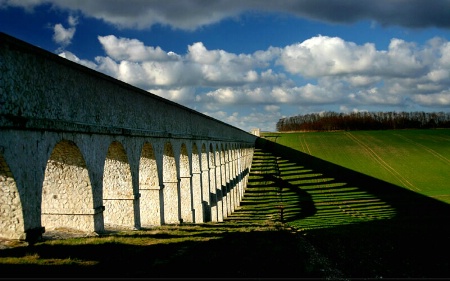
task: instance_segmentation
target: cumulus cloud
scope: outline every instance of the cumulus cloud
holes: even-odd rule
[[[54,32],[53,37],[53,41],[58,44],[61,45],[60,49],[63,49],[72,43],[71,42],[76,30],[76,25],[78,24],[78,20],[76,17],[70,16],[69,16],[67,20],[69,24],[69,28],[65,28],[62,24],[59,23],[54,25],[53,30]]]
[[[107,57],[97,57],[98,67],[104,72],[119,79],[144,88],[150,88],[154,86],[204,86],[208,87],[213,86],[238,85],[257,83],[262,80],[278,80],[279,76],[272,74],[269,69],[260,74],[259,68],[265,69],[266,61],[257,60],[250,54],[235,54],[220,50],[208,50],[200,41],[188,46],[188,52],[182,55],[171,52],[164,51],[159,47],[144,46],[142,42],[135,39],[119,38],[113,35],[98,37],[99,41],[106,53]]]
[[[413,100],[419,104],[426,106],[441,107],[446,107],[450,106],[450,91],[448,90],[447,90],[440,93],[432,94],[424,95],[426,94],[419,94],[412,96],[412,100]]]
[[[221,0],[212,1],[196,0],[171,1],[163,0],[154,1],[140,0],[128,0],[124,6],[122,1],[98,0],[94,1],[90,0],[69,1],[65,0],[0,0],[0,7],[19,6],[29,10],[44,3],[49,3],[54,7],[76,11],[80,11],[86,16],[96,18],[123,28],[148,28],[155,24],[168,25],[178,29],[191,30],[204,26],[219,22],[226,18],[237,17],[246,11],[278,12],[325,22],[342,23],[351,23],[361,20],[371,20],[385,26],[395,25],[413,28],[433,27],[450,28],[450,0],[410,0],[406,1],[400,0],[384,0],[370,1],[350,0],[346,1],[336,0],[295,1],[285,0],[270,1],[248,0],[235,1]]]
[[[99,42],[104,48],[106,55],[97,57],[95,62],[81,60],[69,52],[64,53],[65,57],[166,98],[223,120],[221,113],[226,106],[245,107],[258,106],[260,111],[273,117],[281,112],[281,106],[285,107],[317,109],[333,106],[338,110],[342,108],[368,108],[377,105],[418,108],[425,106],[440,108],[449,105],[450,95],[449,42],[441,38],[434,38],[422,45],[393,38],[386,50],[380,50],[370,43],[360,45],[346,41],[338,37],[316,36],[299,43],[279,48],[270,48],[247,54],[237,54],[219,50],[210,50],[200,41],[187,46],[187,53],[179,54],[164,50],[157,46],[148,46],[136,39],[118,38],[112,35],[99,37]],[[311,81],[306,83],[294,82],[305,77]],[[236,116],[229,116],[230,120],[237,120]]]
[[[233,125],[240,128],[246,128],[249,132],[252,126],[248,124],[258,124],[258,128],[271,128],[274,126],[273,121],[278,120],[283,117],[279,112],[264,111],[264,109],[252,108],[250,113],[246,115],[242,115],[237,112],[233,112],[230,114],[224,111],[220,111],[210,112],[207,111],[203,113],[214,118]],[[275,128],[271,129],[274,130]]]
[[[299,74],[308,77],[357,75],[359,80],[354,80],[354,82],[368,82],[367,77],[369,76],[373,77],[377,76],[386,77],[407,77],[420,75],[426,71],[429,63],[427,56],[428,49],[419,49],[416,44],[399,39],[393,38],[389,45],[388,50],[376,50],[374,43],[367,43],[363,45],[358,45],[352,42],[348,42],[338,37],[318,36],[304,41],[298,44],[292,45],[285,47],[279,59],[278,63],[284,66],[289,73]]]
[[[98,69],[98,65],[95,63],[88,60],[84,60],[79,58],[74,54],[68,51],[64,51],[60,53],[59,52],[59,56],[67,59],[72,61],[90,68],[96,70],[94,69]]]
[[[98,36],[98,39],[103,47],[106,53],[110,57],[115,60],[126,60],[136,62],[147,60],[155,60],[153,61],[167,60],[170,58],[170,54],[165,53],[160,47],[146,47],[143,43],[135,39],[121,38],[111,35],[108,36]]]

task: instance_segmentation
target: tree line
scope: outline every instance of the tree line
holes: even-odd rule
[[[322,131],[345,130],[375,130],[398,129],[418,129],[441,128],[450,128],[450,113],[438,112],[363,112],[339,113],[328,111],[330,112],[313,113],[282,118],[277,122],[276,127],[277,131],[281,132],[286,131]]]

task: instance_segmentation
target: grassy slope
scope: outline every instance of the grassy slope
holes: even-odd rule
[[[402,187],[436,198],[450,204],[450,144],[450,130],[444,129],[440,130],[411,130],[330,132],[286,133],[277,138],[277,142],[303,152],[347,168],[372,176]]]
[[[281,156],[278,160],[281,182],[291,190],[297,190],[299,211],[294,215],[286,218],[286,224],[301,230],[312,243],[332,260],[348,277],[357,278],[431,278],[450,278],[450,268],[447,256],[450,249],[450,205],[445,203],[445,196],[439,196],[439,201],[424,195],[444,195],[449,194],[448,180],[450,175],[448,162],[449,156],[449,131],[400,131],[309,133],[278,134],[277,142],[294,148],[272,144],[259,145]]]

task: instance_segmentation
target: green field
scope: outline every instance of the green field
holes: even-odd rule
[[[365,131],[312,132],[286,133],[265,133],[264,136],[271,140],[276,140],[273,136],[277,136],[276,142],[313,156],[361,173],[371,176],[415,192],[435,198],[450,204],[450,130],[446,129],[437,130],[399,130]]]
[[[251,170],[248,189],[259,186],[269,188],[276,192],[280,217],[284,224],[298,231],[347,276],[353,278],[450,278],[450,261],[447,256],[450,250],[450,130],[434,130],[344,131],[326,132],[264,133],[257,143]]]

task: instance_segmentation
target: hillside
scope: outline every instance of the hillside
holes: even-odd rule
[[[376,178],[421,194],[429,196],[450,204],[450,201],[450,151],[450,129],[415,129],[411,130],[348,131],[328,132],[286,133],[264,133],[265,138],[275,141],[279,144],[287,146],[304,153],[369,176]]]
[[[450,278],[450,269],[447,257],[450,250],[450,226],[447,222],[450,218],[450,204],[423,194],[433,192],[435,176],[449,177],[447,160],[450,155],[448,151],[449,131],[431,131],[429,136],[425,131],[401,131],[369,132],[353,133],[349,138],[346,132],[326,133],[310,133],[274,134],[258,141],[258,147],[272,153],[272,161],[263,160],[267,172],[272,173],[277,186],[282,186],[285,224],[298,230],[348,278]],[[417,177],[403,174],[408,181],[418,187],[418,182],[411,179],[429,177],[428,190],[419,192],[405,186],[400,186],[376,177],[382,171],[383,175],[396,176],[389,178],[398,180],[396,173],[390,173],[380,162],[395,168],[399,171],[415,170]],[[426,162],[431,159],[443,166],[446,173],[432,172],[436,165],[428,167],[424,164],[413,161],[414,157]],[[435,190],[442,195],[449,194],[448,185],[443,184]],[[297,194],[293,197],[284,198],[287,191]],[[392,136],[396,136],[397,141],[392,142]]]

